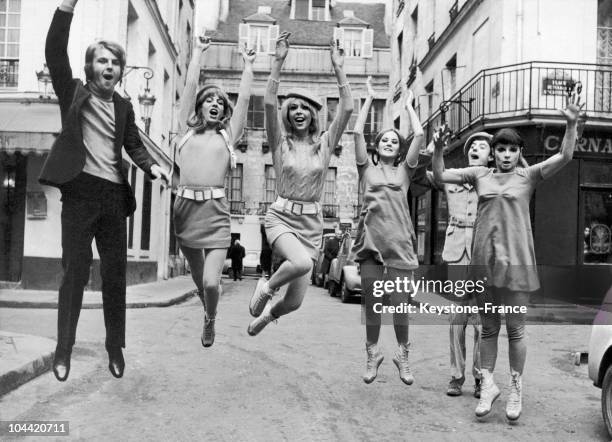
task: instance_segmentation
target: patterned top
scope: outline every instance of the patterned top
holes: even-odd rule
[[[279,148],[274,151],[273,158],[277,181],[277,191],[280,196],[289,199],[308,202],[319,201],[322,194],[327,170],[331,157],[331,150],[328,146],[328,134],[324,133],[315,145],[304,142],[297,142],[287,136],[283,137]]]

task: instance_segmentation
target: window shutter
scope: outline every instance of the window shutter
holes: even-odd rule
[[[275,52],[276,42],[279,36],[279,26],[277,25],[273,25],[268,28],[269,37],[268,48],[268,52],[272,54]]]
[[[339,48],[344,48],[344,29],[340,27],[334,27],[333,37],[334,39],[337,43]]]
[[[245,23],[240,23],[239,26],[239,46],[242,48],[246,47],[249,49],[253,49],[250,47],[249,40],[249,25]]]
[[[362,58],[371,58],[373,55],[373,29],[364,29],[362,36]]]

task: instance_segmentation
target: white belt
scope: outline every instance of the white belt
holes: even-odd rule
[[[317,202],[307,202],[290,200],[279,196],[274,204],[275,207],[285,211],[287,211],[297,215],[315,215],[321,212],[321,205]]]
[[[178,196],[187,199],[198,201],[203,201],[213,199],[217,199],[225,197],[225,188],[206,188],[196,189],[180,186],[178,187],[177,194]]]

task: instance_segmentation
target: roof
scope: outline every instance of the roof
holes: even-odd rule
[[[342,25],[348,26],[352,25],[361,26],[365,26],[369,24],[365,21],[360,19],[357,17],[346,17],[341,20],[338,22]]]
[[[274,23],[276,20],[272,17],[266,14],[258,13],[256,13],[244,18],[245,21],[256,22],[267,22]]]
[[[276,20],[281,32],[285,30],[292,32],[290,43],[300,45],[328,46],[333,34],[333,28],[344,19],[344,10],[350,10],[354,12],[354,17],[358,19],[355,23],[365,22],[369,24],[374,31],[374,48],[390,48],[389,39],[385,31],[385,4],[381,3],[375,4],[362,3],[338,2],[330,10],[330,21],[290,20],[290,3],[286,0],[230,0],[228,17],[226,22],[219,22],[217,30],[206,32],[212,39],[221,42],[238,42],[238,25],[246,18],[257,14],[258,6],[269,6],[271,10],[270,16]]]

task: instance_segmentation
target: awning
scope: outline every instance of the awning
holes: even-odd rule
[[[37,102],[33,103],[12,101],[13,102],[0,102],[0,132],[17,132],[40,133],[47,133],[58,134],[61,130],[61,118],[59,106],[56,102],[48,103],[43,103]]]
[[[61,119],[59,107],[56,102],[49,103],[31,102],[7,101],[0,103],[0,152],[14,153],[19,152],[23,154],[34,153],[43,154],[49,151],[57,135],[61,130]]]

